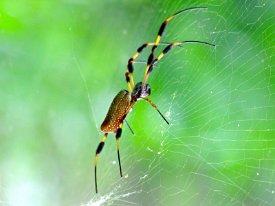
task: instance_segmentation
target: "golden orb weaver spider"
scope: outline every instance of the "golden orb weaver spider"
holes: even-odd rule
[[[129,127],[132,132],[132,130],[125,119],[127,115],[138,100],[142,99],[149,103],[153,107],[155,108],[168,125],[169,123],[167,120],[154,103],[150,99],[145,98],[151,94],[151,89],[147,81],[150,74],[153,70],[156,63],[167,53],[175,46],[180,46],[186,43],[198,43],[207,45],[212,46],[216,45],[206,42],[202,41],[192,40],[170,43],[163,43],[159,41],[165,29],[168,22],[176,16],[182,13],[193,10],[197,10],[208,9],[205,7],[193,7],[191,8],[185,9],[178,12],[167,18],[161,25],[155,42],[150,43],[146,43],[139,47],[132,57],[128,61],[127,69],[125,75],[127,84],[129,91],[125,90],[122,90],[116,95],[111,104],[107,114],[101,126],[101,130],[105,133],[103,137],[96,150],[94,165],[95,173],[95,187],[96,193],[98,192],[97,183],[97,166],[98,156],[102,150],[104,146],[105,141],[107,137],[108,133],[116,133],[116,139],[117,153],[119,165],[120,175],[122,178],[122,173],[120,157],[119,148],[119,139],[122,133],[122,127],[124,120]],[[134,83],[133,72],[134,71],[133,64],[138,62],[134,61],[143,50],[145,48],[149,46],[152,46],[151,52],[147,60],[145,72],[143,81],[136,84]],[[158,45],[167,45],[165,49],[154,59],[154,53]]]

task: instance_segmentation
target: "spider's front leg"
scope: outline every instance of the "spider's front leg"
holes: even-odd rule
[[[144,44],[137,49],[137,50],[132,57],[128,60],[127,69],[125,75],[127,84],[130,92],[132,91],[132,87],[136,86],[135,85],[133,75],[134,67],[133,69],[133,64],[136,63],[135,60],[144,49],[145,48],[149,46],[151,46],[155,44],[156,43],[146,43]]]
[[[149,46],[153,46],[157,43],[154,42],[150,42],[152,43],[146,43],[140,46],[134,54],[128,61],[127,68],[125,75],[125,76],[129,91],[132,92],[132,88],[135,86],[133,74],[134,70],[133,64],[136,63],[142,63],[135,60],[143,50]],[[157,44],[162,45],[170,45],[170,43],[162,42],[160,42]],[[146,62],[141,62],[144,63],[146,64]]]

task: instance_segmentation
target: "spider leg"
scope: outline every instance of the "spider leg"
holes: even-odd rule
[[[121,123],[116,133],[116,142],[117,152],[119,164],[120,174],[121,178],[122,176],[121,161],[120,160],[119,145],[119,138],[121,137],[122,131],[122,125]]]
[[[159,56],[152,61],[148,68],[148,70],[146,66],[146,70],[143,82],[143,87],[146,83],[148,78],[150,73],[151,73],[153,69],[155,64],[161,59],[162,59],[164,55],[168,53],[174,46],[179,46],[183,44],[190,43],[195,43],[204,44],[210,46],[214,46],[216,45],[207,42],[194,40],[186,40],[188,41],[176,42],[172,43],[167,46],[159,55]]]
[[[151,106],[155,108],[158,112],[168,125],[169,125],[169,122],[168,121],[160,111],[158,108],[150,99],[146,98],[141,98],[144,100],[148,102]]]
[[[146,43],[140,46],[134,54],[128,61],[127,68],[125,75],[126,80],[128,88],[130,92],[132,91],[132,87],[134,87],[135,86],[133,74],[134,69],[133,64],[136,63],[145,63],[147,62],[135,61],[135,60],[139,55],[146,47],[155,45],[155,42],[151,43]],[[157,44],[162,45],[170,45],[170,43],[164,42],[160,42]]]
[[[164,32],[168,22],[174,18],[176,16],[185,12],[193,10],[201,10],[208,9],[205,7],[193,7],[186,9],[180,11],[176,13],[175,13],[166,19],[161,25],[159,29],[158,33],[154,46],[152,48],[151,53],[148,58],[147,63],[147,64],[146,68],[144,77],[145,76],[151,64],[154,59],[154,54],[155,50],[158,46],[161,38]]]
[[[102,150],[104,146],[105,141],[107,137],[108,133],[105,133],[102,139],[97,148],[96,153],[94,164],[95,172],[95,187],[96,193],[98,192],[97,185],[97,166],[98,156],[99,154]]]
[[[134,133],[132,129],[126,119],[125,120],[125,121],[132,134],[134,135]]]
[[[134,70],[133,65],[134,61],[143,50],[145,48],[149,46],[154,45],[154,43],[146,43],[144,44],[138,48],[136,52],[134,54],[128,61],[126,73],[125,72],[126,81],[128,85],[130,92],[132,91],[131,87],[134,87],[135,83],[134,85],[133,72]]]

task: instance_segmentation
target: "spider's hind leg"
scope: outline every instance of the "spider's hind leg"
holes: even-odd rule
[[[98,156],[102,150],[104,146],[106,138],[107,138],[108,133],[105,133],[102,139],[97,148],[96,153],[94,164],[95,172],[95,187],[96,193],[98,192],[97,185],[97,166]]]
[[[121,137],[122,131],[122,123],[121,123],[116,133],[116,142],[117,152],[119,164],[120,174],[121,178],[122,176],[121,161],[120,160],[119,145],[119,138]]]

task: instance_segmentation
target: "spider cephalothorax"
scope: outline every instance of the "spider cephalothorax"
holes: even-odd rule
[[[136,84],[131,94],[132,99],[138,100],[138,99],[147,97],[148,96],[151,94],[151,88],[149,84],[144,84],[146,85],[142,86],[142,82],[140,82]]]
[[[127,70],[125,74],[126,80],[128,87],[129,91],[125,90],[121,90],[115,97],[112,102],[108,112],[101,126],[101,130],[105,133],[101,141],[98,146],[96,151],[95,164],[95,188],[97,193],[97,176],[96,167],[99,153],[101,152],[104,146],[106,138],[109,133],[116,133],[117,152],[120,172],[120,176],[122,177],[122,173],[121,166],[119,150],[119,139],[122,133],[122,126],[124,121],[128,124],[125,118],[132,108],[137,101],[141,99],[147,102],[156,109],[163,119],[169,124],[167,120],[157,107],[151,100],[146,97],[150,95],[151,91],[150,85],[146,83],[150,74],[153,70],[156,63],[167,53],[175,46],[180,46],[186,43],[198,43],[213,46],[215,45],[202,41],[192,40],[170,43],[164,43],[159,41],[163,33],[168,22],[176,16],[184,12],[192,10],[197,10],[208,9],[203,7],[195,7],[193,8],[189,8],[178,12],[167,18],[162,24],[160,28],[155,42],[146,43],[139,47],[135,53],[128,61]],[[135,60],[142,51],[148,46],[152,46],[151,52],[148,58],[146,65],[144,77],[143,81],[136,84],[134,83],[133,72],[134,71],[133,64],[139,62]],[[165,48],[156,58],[154,57],[155,51],[158,45],[167,45]],[[140,63],[144,63],[143,61]]]

